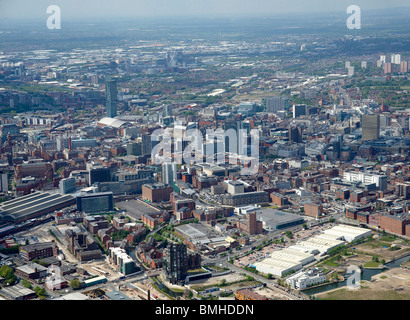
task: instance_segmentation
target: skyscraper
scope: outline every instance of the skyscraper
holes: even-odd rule
[[[379,138],[380,136],[380,116],[378,115],[363,115],[362,118],[362,140],[374,140]]]
[[[106,113],[107,117],[113,118],[117,116],[117,84],[115,80],[110,79],[106,81]]]
[[[166,249],[166,253],[163,259],[163,264],[166,278],[169,282],[173,284],[177,284],[185,281],[186,276],[188,268],[187,263],[187,247],[183,244],[169,243]]]

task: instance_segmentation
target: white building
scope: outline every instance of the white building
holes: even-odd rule
[[[401,55],[399,54],[392,54],[391,57],[391,63],[394,64],[401,64]]]
[[[262,260],[254,264],[255,268],[260,272],[267,274],[271,274],[275,276],[280,277],[287,273],[300,270],[302,266],[308,264],[314,260],[314,255],[309,253],[302,252],[297,250],[292,250],[292,248],[289,248],[281,250],[275,251],[269,257]]]
[[[290,285],[293,289],[303,289],[308,287],[314,285],[326,282],[326,276],[317,272],[311,271],[302,271],[286,279],[286,283]]]
[[[345,225],[339,225],[324,231],[324,235],[329,235],[337,237],[342,240],[349,242],[365,238],[372,235],[372,234],[371,230]]]
[[[343,177],[344,180],[351,182],[360,182],[364,184],[370,184],[375,183],[377,187],[381,190],[385,190],[387,187],[387,176],[376,174],[361,172],[352,171],[350,172],[344,172]]]

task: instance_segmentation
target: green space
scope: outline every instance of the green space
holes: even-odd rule
[[[357,290],[350,290],[345,288],[339,289],[318,295],[316,296],[321,300],[410,300],[410,292],[398,292],[394,290],[372,290],[368,287],[362,287]]]

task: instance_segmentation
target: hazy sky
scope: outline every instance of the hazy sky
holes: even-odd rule
[[[197,16],[202,15],[212,16],[225,15],[239,15],[276,14],[292,12],[346,12],[347,7],[352,4],[360,6],[361,10],[365,10],[398,7],[410,7],[410,0],[0,0],[0,18],[25,18],[42,19],[48,16],[46,12],[47,7],[51,5],[58,5],[61,9],[62,18],[78,18],[83,19],[87,17],[93,18],[98,17],[102,18],[119,17],[186,16],[193,15]]]

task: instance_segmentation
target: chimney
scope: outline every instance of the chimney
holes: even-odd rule
[[[150,300],[150,290],[148,290],[147,294],[148,292],[148,299],[146,300]]]

